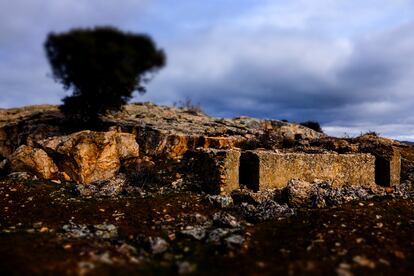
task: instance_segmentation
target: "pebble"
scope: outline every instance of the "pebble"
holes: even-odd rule
[[[154,254],[160,254],[168,250],[169,246],[169,245],[165,240],[160,237],[150,237],[149,239],[151,252]]]
[[[34,224],[33,222],[33,226],[32,224],[33,228],[37,229],[35,228],[41,228],[42,226],[42,222],[35,222]]]
[[[194,273],[196,270],[197,266],[194,264],[190,263],[186,261],[182,262],[177,262],[178,274],[187,274]]]
[[[370,260],[364,256],[360,256],[358,255],[354,257],[353,256],[353,261],[359,265],[365,267],[367,267],[373,269],[376,267],[375,263],[371,260]]]
[[[47,232],[50,230],[46,227],[42,227],[39,231],[41,233]]]
[[[204,227],[200,226],[194,226],[196,227],[189,226],[191,227],[187,227],[185,230],[181,231],[181,234],[192,237],[193,238],[197,240],[203,240],[206,235],[206,231]]]
[[[243,236],[239,235],[231,235],[225,239],[226,245],[230,248],[234,248],[240,246],[244,241],[245,240]]]
[[[214,224],[219,226],[226,227],[235,228],[240,226],[240,224],[235,217],[227,213],[223,212],[218,212],[213,215],[213,220]]]

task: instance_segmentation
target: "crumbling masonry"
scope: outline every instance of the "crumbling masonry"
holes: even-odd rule
[[[340,187],[346,185],[358,185],[368,187],[377,184],[384,186],[398,185],[400,178],[400,157],[397,151],[390,160],[382,160],[378,163],[374,156],[366,153],[360,154],[346,154],[328,153],[316,154],[294,153],[279,153],[263,150],[240,151],[234,150],[220,150],[204,149],[199,151],[199,176],[203,183],[203,187],[207,192],[224,194],[242,186],[256,191],[271,188],[280,188],[285,187],[290,179],[300,179],[311,182],[317,179],[331,182],[334,187]]]

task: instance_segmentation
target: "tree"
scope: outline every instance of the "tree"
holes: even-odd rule
[[[65,89],[73,91],[72,95],[64,98],[60,109],[67,117],[89,123],[94,123],[98,121],[100,115],[104,115],[108,111],[117,111],[131,98],[134,91],[145,93],[144,85],[149,81],[151,76],[165,65],[166,59],[164,52],[157,47],[149,36],[140,34],[126,33],[111,27],[97,27],[93,29],[76,29],[60,34],[49,33],[44,46],[51,66],[54,79],[63,84]]]

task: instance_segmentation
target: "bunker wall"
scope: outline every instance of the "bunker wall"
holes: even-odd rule
[[[266,151],[255,150],[243,152],[241,158],[240,171],[240,184],[244,185],[253,190],[259,190],[269,188],[278,188],[285,187],[290,179],[300,179],[311,182],[316,179],[330,181],[334,186],[338,187],[346,185],[353,185],[370,186],[375,184],[375,157],[369,154],[314,154],[292,153],[278,153]]]

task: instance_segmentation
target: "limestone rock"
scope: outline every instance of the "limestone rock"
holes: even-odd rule
[[[52,137],[38,142],[38,145],[46,151],[57,163],[61,171],[69,175],[71,179],[81,183],[88,184],[97,181],[111,179],[118,173],[121,165],[121,161],[128,159],[139,157],[139,147],[135,140],[135,135],[113,131],[105,132],[82,131],[70,135],[64,136]]]
[[[35,175],[40,178],[47,179],[58,179],[58,168],[54,162],[47,154],[44,150],[37,148],[31,148],[33,147],[23,145],[16,150],[11,157],[11,170],[16,172],[21,171],[33,173]]]

